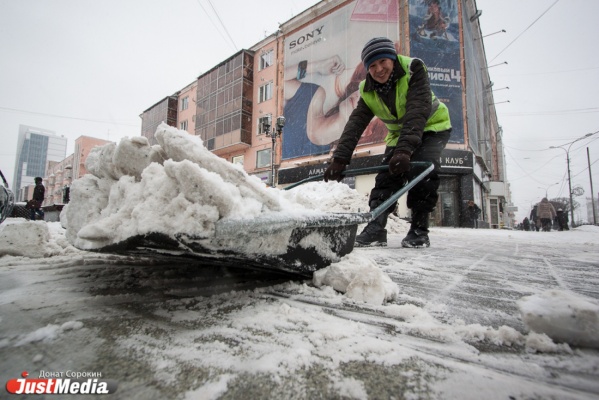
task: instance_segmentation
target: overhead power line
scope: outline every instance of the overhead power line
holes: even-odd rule
[[[588,68],[569,69],[565,70],[549,71],[537,71],[530,73],[509,73],[497,74],[497,76],[507,77],[522,76],[529,76],[536,77],[544,75],[548,75],[561,74],[573,72],[592,71],[599,69],[599,67],[586,67]]]
[[[595,113],[599,113],[599,107],[590,107],[592,108],[571,109],[548,111],[521,112],[517,113],[502,113],[501,115],[502,117],[507,116],[527,116],[550,115],[557,115],[578,114]]]
[[[489,61],[491,62],[494,60],[506,50],[515,42],[527,31],[537,22],[554,6],[558,3],[559,0],[557,0],[546,10],[536,19],[522,32],[513,40],[502,50],[492,59]]]
[[[234,41],[231,37],[226,27],[223,23],[219,16],[217,11],[214,8],[211,2],[208,0],[208,2],[210,5],[214,13],[218,19],[222,28],[225,32],[234,48],[236,52],[238,49]],[[228,39],[224,36],[219,28],[213,20],[210,14],[201,3],[200,0],[196,0],[196,1],[200,7],[204,12],[213,26],[214,26],[217,31],[226,42],[227,40]]]
[[[114,121],[106,120],[102,120],[82,118],[45,113],[16,109],[4,107],[0,107],[0,111],[15,112],[28,114],[35,115],[50,117],[67,119],[84,121],[89,122],[93,122],[110,124],[114,125],[123,126],[139,127],[141,125],[137,124],[119,123]]]
[[[207,0],[209,4],[216,16],[224,30],[227,35],[233,44],[233,47],[234,45],[236,52],[238,49],[234,41],[229,33],[227,28],[223,22],[222,21],[218,13],[214,7],[210,0]]]

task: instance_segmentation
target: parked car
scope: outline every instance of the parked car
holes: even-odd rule
[[[7,217],[11,215],[14,205],[14,196],[13,192],[9,188],[9,186],[1,170],[0,171],[0,175],[2,179],[2,184],[0,190],[0,223],[2,223]]]

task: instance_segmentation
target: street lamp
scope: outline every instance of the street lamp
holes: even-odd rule
[[[506,31],[507,30],[503,29],[499,31],[498,31],[482,36],[483,38],[499,33],[505,33]]]
[[[545,198],[548,198],[548,189],[552,186],[559,184],[561,182],[557,182],[553,184],[551,184],[545,188]],[[537,187],[542,189],[544,188],[542,187]]]
[[[573,210],[573,198],[571,182],[570,165],[569,150],[570,152],[571,147],[574,143],[578,141],[586,138],[593,135],[598,132],[589,133],[575,140],[569,144],[567,150],[562,147],[566,145],[558,146],[550,146],[550,149],[560,149],[564,150],[566,154],[567,164],[568,181],[569,189],[570,208],[571,216],[571,224],[574,229],[575,225]]]
[[[276,127],[272,127],[272,123],[270,117],[265,119],[263,125],[263,129],[267,137],[271,137],[272,141],[271,156],[271,187],[275,187],[275,155],[276,139],[281,136],[283,128],[285,124],[285,116],[279,116],[276,121]]]

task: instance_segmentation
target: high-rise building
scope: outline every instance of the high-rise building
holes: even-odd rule
[[[34,178],[38,176],[43,178],[46,174],[46,169],[48,161],[61,161],[65,159],[67,147],[67,139],[56,135],[55,132],[40,128],[31,127],[31,126],[20,125],[15,168],[13,183],[16,201],[23,201],[27,198],[21,188],[34,184]]]

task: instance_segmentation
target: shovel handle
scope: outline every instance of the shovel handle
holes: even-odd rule
[[[345,177],[365,175],[384,171],[388,169],[388,165],[381,165],[377,166],[369,167],[353,169],[346,170],[342,172],[342,176]],[[284,190],[289,190],[305,183],[322,180],[324,178],[324,174],[320,174],[302,180],[295,183],[284,188]],[[412,168],[417,167],[427,167],[433,163],[428,162],[424,162],[416,161],[410,163]]]
[[[430,162],[411,162],[411,167],[425,167],[421,173],[408,182],[404,186],[376,208],[371,211],[372,219],[375,219],[391,206],[394,206],[398,199],[402,196],[422,180],[434,170],[434,164]]]

